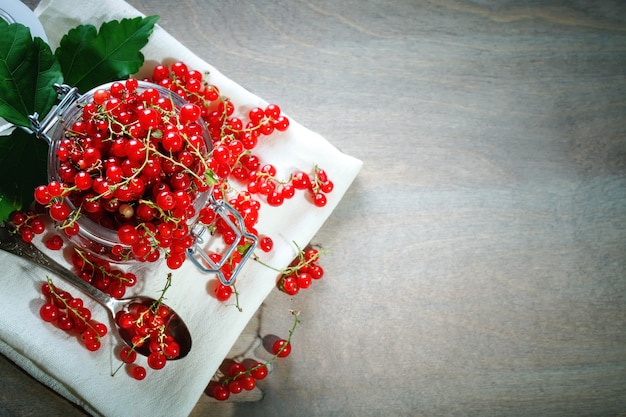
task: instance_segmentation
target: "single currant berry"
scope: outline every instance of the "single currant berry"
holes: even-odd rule
[[[143,380],[146,376],[146,370],[143,366],[135,365],[131,367],[131,374],[134,379],[139,380]]]
[[[197,121],[200,116],[202,112],[199,106],[191,103],[187,103],[181,107],[179,115],[179,119],[182,124],[186,124],[191,123]]]
[[[29,228],[23,228],[21,229],[20,230],[20,236],[23,242],[29,243],[33,240],[35,235],[31,229]]]
[[[302,289],[305,289],[311,286],[312,279],[311,275],[307,272],[302,272],[298,273],[296,278],[298,287]]]
[[[168,79],[170,74],[169,69],[164,65],[157,65],[153,70],[152,76],[152,80],[157,83],[165,79]]]
[[[108,330],[107,326],[103,323],[97,322],[93,322],[92,325],[94,329],[100,337],[104,337],[108,332]]]
[[[287,117],[280,115],[274,122],[274,128],[279,131],[285,131],[288,129],[289,125],[289,120]]]
[[[229,389],[230,393],[235,394],[241,393],[243,389],[239,381],[240,380],[231,380],[228,384],[228,391]]]
[[[212,396],[217,400],[220,401],[225,401],[229,398],[230,394],[230,390],[222,385],[219,384],[214,386],[211,392]]]
[[[264,112],[265,116],[271,119],[276,120],[280,116],[281,110],[279,106],[275,104],[270,104],[265,108]]]
[[[155,129],[159,124],[160,120],[160,116],[157,110],[153,108],[144,108],[138,115],[138,123],[140,128],[147,130],[151,129]]]
[[[259,246],[261,250],[265,252],[269,252],[272,250],[273,246],[273,241],[270,237],[267,236],[263,237],[259,240]]]
[[[228,285],[225,285],[221,283],[219,283],[216,288],[215,291],[215,295],[218,300],[224,302],[222,301],[227,301],[231,296],[233,292],[232,287]]]
[[[10,215],[10,220],[15,226],[19,226],[23,224],[27,221],[27,217],[26,214],[20,211],[13,211]]]
[[[101,342],[100,340],[96,338],[97,339],[92,339],[88,341],[85,341],[85,347],[90,351],[95,351],[101,348]]]
[[[292,175],[291,181],[294,187],[298,190],[304,190],[308,189],[311,185],[311,181],[310,176],[306,173],[302,171],[298,171]]]
[[[244,390],[249,391],[253,390],[256,386],[256,381],[254,377],[250,375],[242,375],[240,379],[238,380],[241,386]]]
[[[227,375],[230,377],[236,377],[245,372],[246,372],[246,366],[239,362],[233,362],[228,368]]]
[[[64,189],[63,184],[57,181],[51,181],[48,185],[48,193],[49,193],[51,197],[60,197],[62,194]]]
[[[55,305],[51,303],[45,303],[41,306],[40,311],[40,316],[43,320],[47,322],[51,322],[55,320],[59,317],[59,308]]]
[[[319,265],[315,264],[311,265],[310,264],[309,273],[313,279],[319,279],[323,277],[324,272],[323,268]]]
[[[172,359],[177,358],[180,354],[180,346],[177,342],[173,341],[172,341],[168,343],[163,347],[163,352],[167,359]]]
[[[255,107],[250,110],[248,114],[248,117],[250,121],[251,122],[255,125],[257,125],[262,121],[265,116],[264,110],[263,109],[259,107]]]
[[[139,233],[133,225],[127,224],[128,225],[123,225],[119,228],[117,233],[119,241],[125,245],[131,245],[139,240]]]
[[[62,238],[58,235],[52,235],[52,236],[47,239],[46,239],[44,243],[47,248],[51,250],[59,250],[62,248],[63,244],[64,243]]]
[[[44,206],[49,204],[51,200],[51,197],[48,191],[48,186],[46,185],[41,185],[37,187],[36,186],[34,193],[34,198],[36,202]]]
[[[272,348],[272,353],[277,356],[282,358],[286,357],[290,354],[291,350],[291,343],[288,341],[284,339],[278,339],[273,343]]]
[[[49,213],[51,218],[57,222],[61,222],[67,219],[71,211],[68,205],[64,202],[57,202],[52,204],[49,208]]]
[[[325,194],[324,194],[320,192],[313,195],[313,202],[315,206],[320,207],[320,208],[326,206],[327,202],[327,198]]]
[[[30,221],[29,225],[31,230],[36,234],[42,234],[45,230],[46,227],[44,221],[39,217],[35,217],[30,220]]]
[[[269,373],[268,369],[266,365],[260,362],[257,362],[250,367],[250,375],[254,377],[257,380],[261,380],[265,378],[268,374]]]
[[[303,253],[303,255],[305,262],[310,263],[315,261],[319,258],[320,252],[316,249],[312,247],[308,247]]]
[[[325,193],[331,193],[334,188],[334,184],[332,181],[328,180],[319,184],[320,190],[321,191]]]
[[[279,286],[282,291],[289,295],[295,295],[299,292],[299,288],[297,283],[297,279],[294,276],[290,275],[282,278]]]

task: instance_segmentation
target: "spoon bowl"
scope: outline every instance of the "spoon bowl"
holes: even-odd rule
[[[48,270],[85,293],[91,298],[106,308],[110,316],[116,324],[120,337],[128,346],[133,347],[133,340],[134,333],[117,325],[116,317],[119,313],[139,308],[152,309],[158,305],[167,307],[166,319],[163,324],[166,334],[171,336],[173,340],[177,342],[179,347],[179,354],[171,360],[184,358],[189,352],[192,344],[190,332],[184,322],[177,313],[167,306],[149,297],[142,296],[120,299],[113,298],[93,286],[79,277],[71,271],[48,256],[31,243],[26,243],[10,230],[10,226],[3,221],[0,225],[0,249],[22,258],[26,259]],[[135,346],[134,351],[147,357],[150,353],[149,343]]]

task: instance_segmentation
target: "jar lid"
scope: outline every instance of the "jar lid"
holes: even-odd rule
[[[27,6],[19,0],[3,0],[0,6],[0,18],[1,18],[10,24],[15,23],[20,23],[29,28],[33,37],[41,37],[47,44],[48,40],[42,25],[33,11]]]

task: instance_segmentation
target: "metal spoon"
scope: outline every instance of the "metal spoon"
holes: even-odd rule
[[[116,299],[102,292],[67,269],[49,257],[32,244],[24,242],[15,234],[11,232],[10,226],[3,221],[0,225],[0,249],[22,258],[29,260],[45,268],[79,289],[106,308],[114,322],[116,314],[120,311],[125,310],[129,305],[138,303],[150,307],[157,300],[147,297],[141,296],[123,299]],[[192,342],[190,332],[181,317],[170,308],[169,320],[166,326],[166,333],[172,336],[180,347],[180,354],[174,359],[179,359],[185,357],[191,349]],[[118,327],[118,331],[121,337],[128,346],[133,346],[131,333]],[[147,342],[143,345],[135,348],[136,352],[145,356],[151,354]]]

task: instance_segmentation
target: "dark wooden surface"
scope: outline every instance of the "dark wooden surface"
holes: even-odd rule
[[[282,107],[285,112],[365,163],[362,173],[314,241],[333,251],[323,262],[328,276],[293,301],[278,293],[269,296],[260,319],[260,335],[288,329],[288,308],[301,309],[303,322],[294,337],[294,350],[261,385],[265,398],[255,402],[217,404],[202,396],[192,416],[365,416],[394,415],[431,416],[626,416],[626,3],[619,1],[471,1],[461,0],[229,1],[225,2],[134,0],[129,2],[146,14],[160,14],[160,24],[188,47],[244,87]],[[83,415],[75,408],[0,357],[0,415]]]

